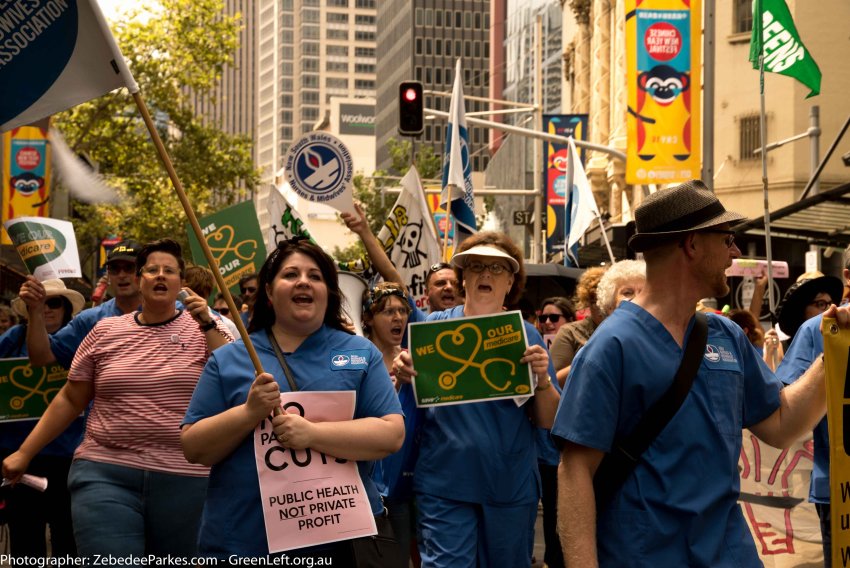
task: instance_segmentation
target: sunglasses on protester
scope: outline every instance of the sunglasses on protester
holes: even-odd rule
[[[47,308],[52,309],[59,309],[63,307],[63,298],[59,297],[51,297],[46,300],[45,304]]]
[[[561,314],[542,314],[538,316],[538,320],[542,323],[546,323],[550,321],[553,323],[558,323],[564,316]]]

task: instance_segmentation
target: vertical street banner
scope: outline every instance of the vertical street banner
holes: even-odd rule
[[[297,450],[284,447],[276,438],[267,418],[257,426],[254,432],[254,449],[262,502],[257,505],[262,507],[269,552],[273,553],[366,536],[375,535],[377,531],[369,501],[356,461],[337,458],[312,449]],[[281,409],[287,413],[296,413],[313,423],[349,421],[353,419],[356,401],[356,391],[311,392],[300,391],[281,393]],[[336,355],[332,364],[364,366],[361,361],[355,361],[346,355]]]
[[[850,329],[840,328],[835,319],[823,317],[822,328],[824,343],[824,356],[827,385],[827,421],[829,434],[831,529],[833,566],[847,566],[850,562],[850,480],[850,367],[847,360],[850,355]]]
[[[255,210],[253,201],[248,200],[198,220],[207,243],[217,263],[224,282],[230,291],[235,294],[239,293],[238,281],[241,277],[252,272],[257,272],[266,258],[266,248]],[[186,228],[193,259],[196,264],[209,267],[207,261],[191,227],[187,223]]]
[[[47,217],[51,183],[51,147],[48,141],[48,119],[35,125],[21,126],[4,133],[2,143],[3,152],[2,161],[2,196],[0,200],[2,204],[2,222],[19,217]],[[2,244],[12,244],[5,232],[2,237]]]
[[[569,199],[566,176],[570,152],[567,144],[560,144],[549,141],[544,141],[544,169],[547,211],[546,218],[547,250],[550,255],[562,249],[565,239],[565,209]],[[548,133],[567,137],[571,136],[578,140],[587,140],[588,114],[575,114],[573,115],[543,115],[543,130]],[[581,160],[585,161],[585,153],[582,149]]]
[[[82,276],[78,250],[73,226],[71,222],[44,217],[18,217],[4,223],[4,227],[20,257],[31,274],[41,281],[52,279],[70,278]]]
[[[680,182],[700,177],[701,161],[701,19],[702,9],[700,0],[626,0],[626,50],[628,97],[626,182],[630,184],[663,184]]]
[[[5,422],[28,420],[36,420],[41,417],[50,403],[66,382],[68,371],[60,365],[56,364],[45,367],[33,367],[27,358],[11,358],[9,359],[0,359],[0,421]]]

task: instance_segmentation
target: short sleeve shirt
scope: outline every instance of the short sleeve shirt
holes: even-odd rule
[[[295,352],[285,355],[299,390],[312,391],[356,390],[357,394],[354,418],[377,417],[402,413],[401,406],[380,353],[374,345],[364,338],[323,326],[300,345]],[[206,503],[202,517],[199,539],[199,553],[222,557],[232,554],[243,556],[264,556],[268,553],[252,434],[246,437],[231,455],[212,467]],[[191,424],[245,403],[254,375],[253,367],[244,344],[241,340],[215,350],[204,370],[182,424]],[[291,390],[264,330],[250,335],[264,369],[274,375],[282,393]],[[370,476],[374,461],[359,461],[358,468],[374,513],[378,514],[384,510],[379,494]],[[336,367],[330,361],[336,354],[355,352],[369,360],[364,368]]]
[[[794,336],[793,340],[782,361],[776,371],[777,376],[784,384],[791,384],[801,377],[824,350],[823,336],[820,331],[822,314],[805,321]],[[823,418],[814,429],[814,460],[810,488],[810,502],[825,504],[830,502],[829,469],[829,443],[827,419]]]
[[[50,347],[58,363],[66,368],[70,368],[75,354],[83,340],[100,320],[109,317],[121,316],[123,313],[113,298],[98,306],[81,311],[64,327],[50,337]]]
[[[535,429],[524,406],[518,408],[513,400],[496,400],[477,403],[428,408],[423,411],[420,452],[414,475],[414,489],[416,493],[422,493],[463,502],[493,505],[523,505],[537,502],[539,498],[539,477],[535,439]],[[430,313],[428,321],[464,317],[464,309],[463,304],[445,311]],[[545,347],[539,332],[531,325],[524,323],[529,344]],[[550,362],[549,375],[555,376]]]
[[[666,428],[658,435],[606,510],[600,513],[598,524],[598,555],[601,566],[761,566],[750,534],[738,505],[739,481],[737,465],[741,447],[742,429],[764,420],[778,408],[781,384],[752,348],[740,329],[727,319],[709,314],[707,347],[689,395]],[[607,453],[615,442],[631,432],[645,412],[669,389],[684,352],[660,322],[636,303],[624,302],[602,323],[574,360],[552,431],[554,436]]]

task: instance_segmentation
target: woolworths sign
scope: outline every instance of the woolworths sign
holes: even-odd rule
[[[339,134],[344,135],[353,135],[374,136],[375,132],[375,105],[340,104],[340,117]]]

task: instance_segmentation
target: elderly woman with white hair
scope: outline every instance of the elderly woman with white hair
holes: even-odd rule
[[[610,315],[622,301],[632,301],[643,288],[646,280],[646,266],[644,261],[630,260],[624,260],[613,264],[602,277],[597,288],[597,304],[605,316]]]

